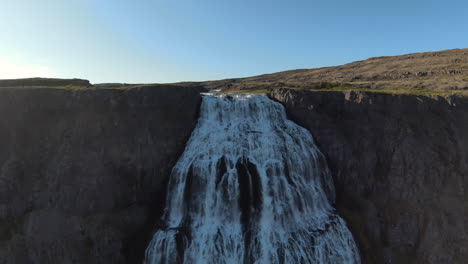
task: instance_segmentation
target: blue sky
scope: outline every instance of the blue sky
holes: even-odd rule
[[[143,83],[217,79],[248,76],[299,68],[311,68],[341,64],[374,56],[395,55],[416,52],[468,47],[468,1],[414,1],[344,0],[313,1],[239,0],[234,1],[218,0],[132,0],[0,0],[0,78],[36,77],[85,78],[94,83],[105,82]]]

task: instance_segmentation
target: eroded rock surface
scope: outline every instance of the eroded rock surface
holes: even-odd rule
[[[365,263],[465,263],[468,256],[468,114],[468,97],[398,95],[362,92],[317,92],[283,89],[271,90],[270,96],[284,104],[291,119],[310,130],[322,152],[326,155],[335,181],[337,196],[337,206],[341,214],[347,221],[358,242]]]
[[[160,85],[125,90],[105,89],[74,90],[41,88],[0,88],[0,264],[43,263],[141,263],[145,249],[151,237],[164,194],[165,182],[173,166],[181,153],[195,123],[201,99],[198,89]]]

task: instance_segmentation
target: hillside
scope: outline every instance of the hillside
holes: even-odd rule
[[[235,92],[266,92],[267,89],[286,88],[312,90],[355,90],[394,93],[405,93],[454,94],[468,95],[468,48],[464,49],[456,49],[433,52],[416,53],[397,56],[387,56],[370,58],[362,61],[358,61],[339,66],[327,67],[312,69],[298,69],[250,77],[198,82],[187,82],[171,83],[176,86],[195,86],[199,89],[216,90]],[[124,89],[151,85],[155,84],[129,84],[115,83],[93,84],[86,80],[72,79],[28,78],[29,79],[0,80],[0,87],[28,87],[73,88],[120,89]]]
[[[435,52],[418,53],[396,56],[376,57],[339,66],[310,69],[299,69],[245,78],[230,79],[205,82],[201,83],[208,89],[237,90],[260,90],[275,87],[285,87],[290,88],[328,90],[332,89],[339,90],[364,89],[368,90],[397,91],[411,91],[415,92],[430,91],[445,92],[449,91],[465,93],[468,89],[468,49],[455,49]]]

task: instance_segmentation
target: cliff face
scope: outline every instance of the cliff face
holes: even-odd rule
[[[152,236],[165,196],[165,181],[182,151],[196,121],[201,97],[197,88],[158,85],[124,90],[91,88],[74,90],[43,88],[0,88],[0,263],[141,263],[146,245]],[[346,220],[358,243],[365,263],[464,263],[468,255],[468,97],[437,97],[358,92],[320,92],[277,89],[270,91],[270,96],[284,104],[291,119],[310,130],[328,160],[337,190],[337,209]]]
[[[337,192],[337,207],[340,213],[347,221],[359,245],[365,263],[465,263],[468,255],[468,97],[438,97],[384,94],[361,92],[318,92],[278,89],[270,91],[270,96],[284,104],[290,118],[311,131],[321,150],[326,156],[333,174]]]
[[[11,88],[0,88],[0,263],[140,263],[147,243],[152,235],[164,196],[165,181],[177,159],[181,153],[195,123],[201,99],[197,88],[162,86],[142,87],[125,90],[97,89],[83,90]]]

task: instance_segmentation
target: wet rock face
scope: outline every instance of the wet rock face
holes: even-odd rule
[[[437,97],[383,94],[359,92],[316,92],[279,89],[271,91],[270,96],[284,104],[290,118],[311,131],[320,149],[326,156],[335,181],[337,197],[337,208],[346,221],[358,242],[364,263],[465,263],[468,255],[468,97]]]
[[[107,89],[76,90],[52,89],[0,89],[0,263],[138,263],[142,261],[145,248],[151,237],[165,194],[166,181],[171,169],[177,160],[196,122],[201,98],[197,89],[191,88],[163,86],[128,89],[124,91]]]

